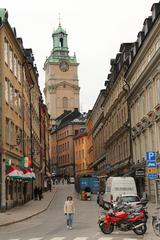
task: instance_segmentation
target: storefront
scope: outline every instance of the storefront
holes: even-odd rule
[[[12,166],[6,166],[6,208],[8,209],[18,205],[24,204],[26,202],[32,199],[32,183],[35,178],[35,175],[32,169],[27,169],[25,168],[22,170],[18,167],[14,165],[10,165]]]

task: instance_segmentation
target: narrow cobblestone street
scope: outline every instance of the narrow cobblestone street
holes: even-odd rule
[[[92,201],[81,201],[77,198],[77,194],[75,193],[73,185],[65,185],[63,186],[58,186],[57,192],[53,200],[48,209],[44,212],[25,221],[6,226],[0,228],[0,240],[92,240],[134,240],[143,239],[143,236],[139,236],[135,235],[132,231],[126,233],[114,231],[111,235],[107,236],[102,233],[99,229],[97,222],[99,214],[99,208],[95,200],[97,196],[93,196]],[[67,230],[66,225],[66,220],[63,211],[63,205],[66,198],[70,194],[74,197],[76,208],[76,212],[74,220],[73,229],[71,230]],[[150,238],[146,238],[144,239],[151,240]]]

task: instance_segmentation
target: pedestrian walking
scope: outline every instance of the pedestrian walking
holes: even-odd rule
[[[38,187],[38,195],[40,201],[42,198],[42,187]]]
[[[51,180],[49,180],[48,183],[48,187],[51,193],[52,186],[51,185]]]
[[[38,194],[38,188],[39,187],[35,186],[34,191],[34,199],[37,200]]]
[[[73,217],[73,216],[75,213],[75,207],[72,196],[68,196],[66,202],[65,200],[64,209],[64,214],[66,215],[67,219],[67,229],[72,229]]]

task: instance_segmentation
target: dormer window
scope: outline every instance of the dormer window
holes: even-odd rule
[[[158,3],[154,3],[152,6],[151,10],[152,12],[152,20],[154,23],[155,18],[156,19],[160,12],[160,4]]]

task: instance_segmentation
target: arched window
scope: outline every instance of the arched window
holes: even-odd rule
[[[63,108],[66,109],[68,108],[68,98],[67,97],[63,97]]]
[[[60,38],[60,47],[63,47],[63,38]]]

